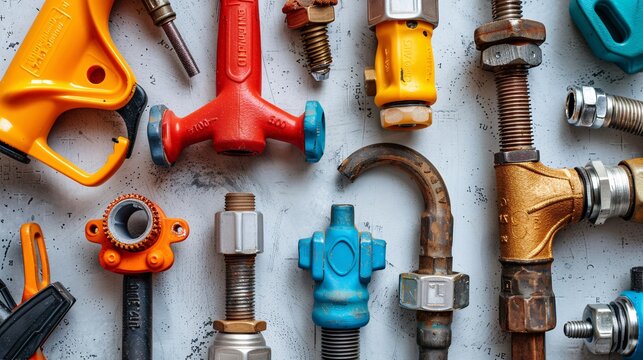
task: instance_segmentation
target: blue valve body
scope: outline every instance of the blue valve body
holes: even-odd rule
[[[385,269],[385,253],[386,245],[385,241],[372,238],[370,233],[366,232],[358,233],[354,223],[354,207],[350,205],[333,205],[331,211],[331,223],[325,232],[315,232],[313,237],[299,240],[299,267],[310,271],[316,283],[314,293],[313,321],[316,325],[331,329],[355,329],[365,326],[369,320],[368,302],[369,296],[367,286],[370,281],[373,271]]]
[[[624,356],[623,359],[628,360],[643,360],[643,292],[629,290],[621,293],[621,296],[627,297],[631,302],[636,310],[638,321],[638,326],[639,330],[638,335],[638,344],[632,354],[628,356]]]
[[[604,60],[615,63],[624,71],[631,74],[643,70],[643,1],[637,0],[570,0],[570,12],[572,19],[583,35],[596,56]]]

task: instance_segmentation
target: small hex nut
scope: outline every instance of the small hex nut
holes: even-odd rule
[[[332,23],[335,19],[334,6],[317,6],[313,5],[304,7],[286,13],[286,22],[289,29],[299,29],[309,25],[319,25]]]
[[[490,46],[502,43],[506,43],[525,42],[540,45],[546,40],[546,29],[543,23],[526,19],[506,19],[492,22],[483,25],[475,30],[474,38],[477,50],[484,50]]]
[[[569,86],[566,102],[566,115],[568,123],[574,126],[597,128],[601,128],[605,122],[608,110],[608,101],[606,93],[602,89],[585,86],[581,87]]]
[[[455,273],[448,275],[436,275],[412,273],[402,273],[399,278],[399,286],[400,306],[407,309],[414,310],[438,312],[443,311],[451,311],[467,307],[469,303],[469,276],[465,274]]]
[[[602,304],[591,304],[586,306],[583,314],[583,318],[591,323],[593,327],[593,333],[592,337],[585,340],[585,343],[589,351],[595,354],[610,354],[613,343],[613,320],[614,314],[608,305]]]
[[[439,11],[438,0],[368,0],[367,6],[368,8],[368,23],[371,28],[383,22],[403,20],[414,20],[423,21],[431,24],[437,28],[439,21]]]
[[[215,215],[215,237],[216,249],[219,254],[230,255],[246,255],[257,254],[263,252],[263,218],[262,213],[255,211],[225,211],[219,212]]]
[[[498,44],[489,47],[482,52],[482,68],[485,70],[493,70],[499,68],[509,67],[519,65],[523,65],[527,67],[536,67],[542,63],[542,52],[538,45],[526,43],[528,44],[517,45],[511,44]]]

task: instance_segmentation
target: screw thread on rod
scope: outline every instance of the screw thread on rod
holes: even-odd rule
[[[327,34],[328,30],[327,25],[323,24],[324,25],[313,25],[307,26],[301,29],[301,37],[306,52],[309,69],[312,75],[317,81],[324,80],[328,78],[332,61],[329,39]]]
[[[226,320],[254,320],[255,314],[255,255],[225,255],[226,279]]]
[[[360,351],[360,329],[331,329],[322,327],[321,332],[322,349],[321,354],[322,360],[358,360]]]
[[[643,136],[643,102],[636,100],[618,96],[607,95],[611,97],[612,107],[612,115],[608,125],[608,127],[614,129],[630,133],[639,136]]]
[[[525,67],[498,69],[495,74],[499,112],[500,143],[501,151],[524,150],[533,150],[533,135],[530,98],[529,94],[528,71]]]
[[[251,193],[229,193],[225,195],[225,206],[224,204],[225,211],[255,211],[255,195]]]
[[[570,321],[565,323],[563,328],[565,336],[569,338],[575,338],[582,339],[591,337],[593,333],[593,327],[591,323],[586,321]]]
[[[492,5],[493,19],[496,20],[514,19],[518,19],[522,18],[522,0],[495,0]]]

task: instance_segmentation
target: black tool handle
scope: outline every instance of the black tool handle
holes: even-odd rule
[[[153,343],[152,336],[152,273],[145,273],[134,275],[125,275],[123,282],[123,307],[122,356],[122,360],[151,360]]]

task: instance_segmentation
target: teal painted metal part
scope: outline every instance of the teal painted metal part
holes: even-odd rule
[[[632,303],[636,311],[638,320],[638,326],[639,330],[638,335],[638,344],[632,354],[628,356],[624,356],[623,359],[628,360],[643,360],[643,316],[640,315],[643,314],[643,292],[629,290],[622,293],[621,292],[621,296],[627,297]]]
[[[615,63],[624,71],[631,74],[643,71],[643,0],[570,0],[570,13],[574,22],[587,41],[596,57]]]
[[[385,241],[372,238],[370,233],[366,232],[358,233],[354,223],[354,207],[350,205],[333,205],[331,211],[331,223],[325,232],[315,232],[313,237],[299,240],[299,268],[310,270],[313,279],[316,283],[314,293],[313,321],[316,325],[330,329],[355,329],[365,326],[369,320],[368,302],[369,296],[367,287],[373,272],[385,268],[385,253],[386,245]]]

